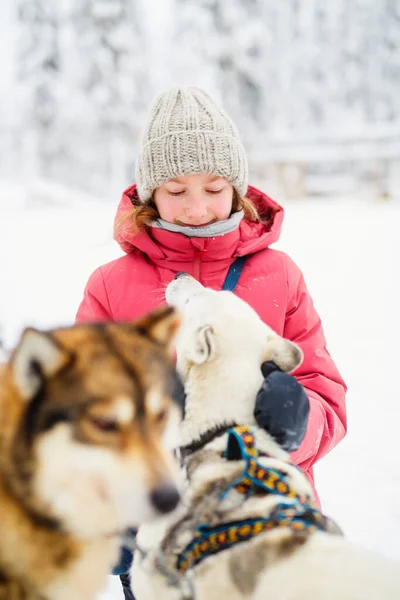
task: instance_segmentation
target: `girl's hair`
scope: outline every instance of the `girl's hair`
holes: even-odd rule
[[[147,229],[150,223],[160,217],[156,206],[153,197],[144,204],[139,202],[135,192],[130,198],[133,205],[132,209],[128,211],[116,222],[114,230],[117,235],[123,226],[128,222],[135,232],[139,233]],[[237,191],[233,188],[233,198],[231,214],[243,210],[245,219],[256,222],[261,220],[260,214],[251,200],[245,197],[240,196]]]

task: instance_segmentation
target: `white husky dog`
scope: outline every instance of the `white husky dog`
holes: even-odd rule
[[[133,590],[137,600],[176,600],[184,595],[199,600],[228,599],[277,600],[400,600],[400,567],[383,557],[355,546],[339,534],[332,521],[320,514],[313,504],[311,487],[304,473],[289,461],[289,457],[267,433],[257,428],[253,414],[256,396],[263,380],[259,365],[271,359],[284,371],[293,371],[302,361],[302,353],[296,345],[280,337],[263,323],[252,308],[230,292],[218,292],[205,288],[190,276],[184,274],[170,283],[167,289],[167,302],[181,310],[183,323],[177,338],[177,364],[187,393],[185,415],[182,426],[181,455],[189,479],[186,502],[170,518],[139,528],[138,549],[131,574]]]

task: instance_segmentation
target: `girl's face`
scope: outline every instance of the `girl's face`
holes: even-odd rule
[[[170,180],[155,190],[154,195],[154,200],[160,216],[163,220],[183,226],[203,226],[229,218],[232,209],[233,193],[233,186],[224,178],[208,174],[193,174],[179,177]]]

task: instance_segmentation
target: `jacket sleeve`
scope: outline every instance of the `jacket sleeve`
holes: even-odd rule
[[[111,310],[105,286],[101,268],[97,268],[90,277],[84,291],[84,296],[77,313],[76,318],[76,322],[95,322],[110,321],[114,320]]]
[[[310,411],[307,431],[304,439],[298,450],[291,454],[291,459],[305,470],[309,469],[313,464],[331,450],[346,435],[346,417],[345,394],[347,388],[336,367],[326,347],[326,342],[320,319],[315,309],[310,295],[307,290],[303,275],[297,266],[290,258],[286,256],[288,295],[288,306],[283,335],[300,346],[304,353],[304,361],[294,373],[300,383],[304,386],[310,401]]]

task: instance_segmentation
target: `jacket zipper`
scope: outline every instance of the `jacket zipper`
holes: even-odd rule
[[[201,256],[202,252],[203,251],[199,250],[195,252],[194,261],[194,278],[198,281],[200,282],[201,261]]]

